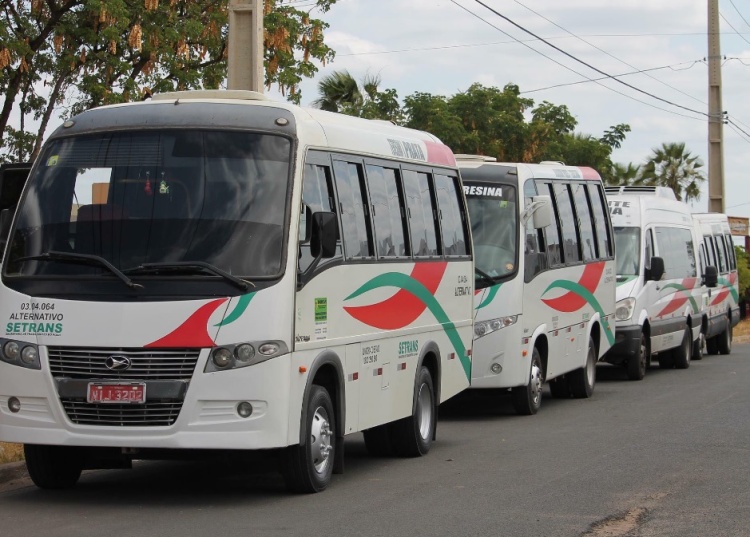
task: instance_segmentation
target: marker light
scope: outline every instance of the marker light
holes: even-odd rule
[[[475,323],[474,329],[475,339],[477,339],[496,331],[516,323],[518,318],[518,315],[512,315]]]

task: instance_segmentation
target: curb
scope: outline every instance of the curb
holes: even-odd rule
[[[10,463],[0,464],[0,485],[6,484],[11,482],[29,477],[27,471],[26,466],[24,461]]]

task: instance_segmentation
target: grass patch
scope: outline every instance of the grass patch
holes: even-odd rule
[[[0,442],[0,463],[4,463],[15,462],[20,461],[24,459],[23,452],[23,444],[8,443]]]
[[[743,320],[734,327],[733,332],[733,337],[750,336],[750,318]]]

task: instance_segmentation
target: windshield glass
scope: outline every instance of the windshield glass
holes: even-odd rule
[[[517,264],[517,246],[518,226],[516,189],[508,185],[496,185],[485,183],[464,183],[464,190],[466,194],[470,218],[475,257],[475,266],[484,279],[488,277],[496,280],[515,272]],[[478,277],[477,286],[486,288]]]
[[[640,229],[635,227],[614,227],[617,276],[634,276],[639,274],[640,258]]]
[[[256,133],[189,130],[110,133],[75,137],[55,141],[46,150],[29,182],[29,189],[23,201],[9,245],[5,274],[29,276],[74,276],[111,273],[99,263],[70,263],[70,255],[99,256],[124,272],[146,263],[204,262],[231,275],[247,277],[266,277],[281,274],[283,227],[289,179],[291,141],[285,137]],[[58,255],[41,259],[36,257],[50,252],[68,254],[67,258]],[[198,270],[191,273],[205,277],[207,272]]]

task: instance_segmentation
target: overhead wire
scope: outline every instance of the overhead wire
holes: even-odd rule
[[[719,14],[722,19],[740,36],[743,40],[749,44],[750,44],[750,41],[746,38],[740,33],[737,30],[721,12]]]
[[[580,59],[532,32],[496,10],[485,3],[481,0],[473,0],[478,4],[511,24],[524,32],[537,38],[545,44],[573,60],[595,71],[600,74],[612,79],[612,80],[633,90],[670,105],[690,112],[702,116],[710,116],[706,112],[698,111],[663,98],[616,78],[602,70]],[[450,0],[455,4],[461,6],[454,0]]]

